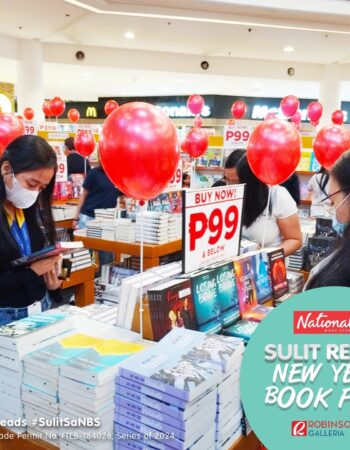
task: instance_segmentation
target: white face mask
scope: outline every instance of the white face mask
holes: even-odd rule
[[[28,208],[34,204],[38,197],[39,191],[34,191],[24,188],[13,174],[12,182],[13,186],[10,189],[5,182],[6,196],[7,200],[11,202],[16,208],[24,209]]]

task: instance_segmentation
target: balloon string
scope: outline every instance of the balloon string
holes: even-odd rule
[[[266,235],[267,225],[269,214],[271,199],[271,187],[268,187],[268,195],[267,208],[266,206],[267,211],[264,222],[263,232],[262,243],[262,248],[266,247],[265,246]]]
[[[140,213],[141,221],[141,226],[140,253],[140,297],[139,301],[140,305],[139,307],[140,319],[140,333],[142,339],[143,337],[143,311],[144,313],[143,304],[143,272],[144,266],[143,262],[144,246],[144,237],[143,216],[143,205],[141,205],[141,215]]]
[[[87,157],[85,157],[84,160],[84,173],[86,176],[87,164]]]

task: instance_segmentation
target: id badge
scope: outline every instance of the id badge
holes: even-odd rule
[[[42,311],[42,305],[40,301],[37,301],[31,305],[29,305],[27,309],[28,309],[28,316],[29,316],[43,312]]]

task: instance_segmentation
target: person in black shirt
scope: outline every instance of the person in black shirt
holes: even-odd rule
[[[239,178],[236,169],[236,167],[239,161],[245,153],[245,150],[241,149],[237,149],[230,153],[225,162],[224,171],[224,177],[214,183],[211,187],[216,187],[239,183]]]
[[[68,152],[67,159],[67,175],[69,176],[72,174],[82,174],[89,171],[91,168],[89,161],[86,159],[75,150],[74,141],[74,137],[70,137],[65,140],[65,145]]]
[[[0,326],[27,316],[33,312],[44,311],[51,306],[49,292],[56,292],[61,283],[57,278],[55,267],[59,257],[53,257],[37,261],[26,267],[13,268],[10,262],[20,257],[28,255],[56,242],[56,233],[51,210],[51,201],[55,180],[57,165],[56,154],[45,140],[37,136],[23,135],[10,143],[0,159],[0,231],[1,235],[0,244]]]
[[[293,173],[290,178],[288,178],[285,182],[281,183],[281,186],[285,187],[291,195],[298,206],[300,203],[300,184],[299,179],[296,173]]]

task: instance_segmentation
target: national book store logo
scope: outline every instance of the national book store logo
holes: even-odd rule
[[[292,421],[291,426],[291,435],[294,437],[325,437],[344,436],[344,429],[350,429],[350,420],[343,421],[343,420],[336,421],[324,420],[325,421],[319,420],[317,421]]]
[[[294,319],[293,324],[294,330],[294,334],[350,334],[350,311],[294,311]]]

